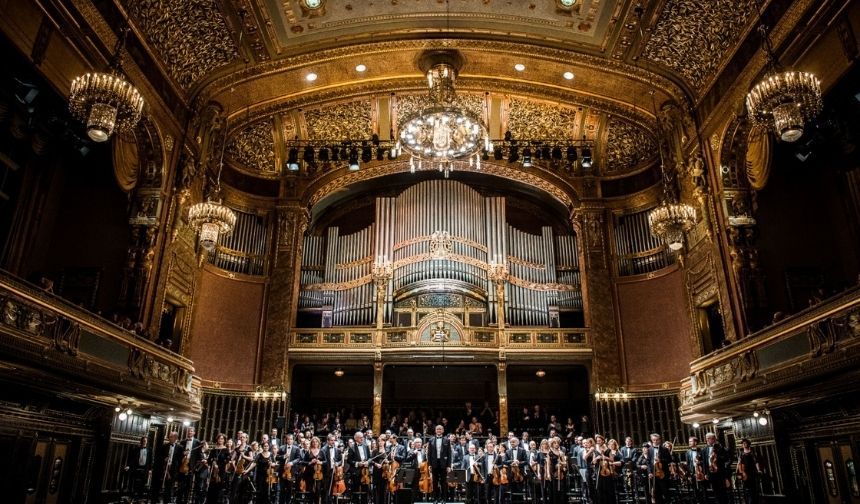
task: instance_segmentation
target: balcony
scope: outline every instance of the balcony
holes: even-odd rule
[[[4,364],[0,370],[0,379],[8,383],[44,389],[47,394],[58,394],[76,400],[113,405],[120,397],[138,404],[137,410],[155,412],[173,409],[195,418],[200,412],[200,388],[191,361],[111,323],[59,297],[39,289],[5,272],[0,272],[0,351]]]
[[[766,404],[772,408],[788,402],[808,401],[827,393],[830,388],[839,388],[856,382],[860,374],[860,285],[837,295],[730,345],[692,362],[690,378],[684,382],[681,392],[681,417],[688,422],[708,420],[715,417],[727,417],[751,411],[754,403],[758,405]]]

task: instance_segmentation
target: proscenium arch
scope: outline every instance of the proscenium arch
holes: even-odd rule
[[[497,162],[491,160],[481,162],[481,169],[469,168],[453,171],[451,177],[467,184],[481,177],[489,177],[504,185],[508,194],[526,194],[545,202],[547,206],[562,216],[568,216],[573,208],[579,207],[579,198],[574,188],[560,179],[556,182],[529,172],[509,167],[506,162]],[[382,187],[380,183],[383,179],[400,175],[411,175],[407,158],[395,161],[383,162],[351,173],[345,168],[334,171],[322,179],[308,186],[302,195],[301,199],[310,211],[313,220],[331,206],[350,196]],[[442,176],[437,170],[420,170],[419,174],[430,173]]]

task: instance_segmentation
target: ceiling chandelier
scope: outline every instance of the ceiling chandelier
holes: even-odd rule
[[[672,179],[666,169],[662,151],[662,140],[658,137],[658,147],[660,158],[663,183],[663,199],[661,204],[648,213],[648,222],[652,235],[663,241],[672,252],[683,248],[685,233],[692,229],[695,225],[697,217],[695,208],[685,203],[678,202],[673,187]],[[654,92],[651,90],[652,103],[655,115],[657,117],[656,105],[654,105]],[[658,135],[660,129],[658,124]]]
[[[822,110],[822,100],[819,80],[813,73],[783,70],[774,53],[766,26],[762,25],[759,29],[763,42],[763,49],[766,53],[768,70],[766,76],[751,89],[746,98],[746,106],[753,125],[774,131],[783,142],[796,142],[803,134],[805,122],[816,116]]]
[[[491,150],[489,143],[487,129],[479,118],[466,111],[454,106],[455,95],[454,82],[463,62],[462,56],[456,51],[427,51],[420,57],[419,66],[427,75],[431,105],[416,115],[405,118],[399,131],[399,146],[411,154],[410,165],[411,171],[426,169],[437,169],[447,176],[453,168],[453,161],[469,158],[469,165],[480,168],[480,151],[484,149]]]
[[[79,76],[72,81],[69,98],[69,107],[72,114],[78,119],[86,123],[88,137],[96,142],[103,142],[108,140],[114,131],[124,132],[132,129],[141,117],[144,101],[140,93],[121,73],[122,54],[129,28],[125,27],[121,31],[107,72],[92,72]]]
[[[222,148],[221,158],[214,188],[207,199],[190,207],[188,211],[188,223],[198,234],[198,242],[201,248],[209,252],[215,251],[220,236],[230,234],[236,225],[237,217],[233,210],[222,204],[220,194],[221,190],[220,183],[220,178],[223,167],[224,146],[227,141],[225,132]]]

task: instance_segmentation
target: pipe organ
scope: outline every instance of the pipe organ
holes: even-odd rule
[[[398,318],[395,312],[437,303],[453,312],[468,325],[492,325],[496,323],[499,300],[489,270],[500,263],[507,268],[508,274],[504,293],[505,313],[508,324],[520,326],[558,326],[558,310],[582,310],[576,236],[555,236],[551,226],[542,226],[540,234],[531,234],[515,228],[507,222],[505,197],[484,196],[466,184],[450,180],[429,180],[412,185],[395,197],[380,197],[375,200],[375,223],[350,235],[340,235],[338,226],[316,231],[305,238],[301,275],[300,312],[319,312],[321,326],[364,326],[373,325],[380,302],[383,324],[416,324],[416,318]],[[487,315],[464,320],[466,313]]]
[[[674,262],[674,258],[662,241],[651,234],[647,216],[651,208],[637,212],[614,216],[615,251],[616,265],[619,276],[625,276],[649,273],[666,267]]]
[[[207,260],[218,268],[237,273],[257,276],[266,274],[267,260],[269,249],[268,219],[264,216],[233,209],[237,216],[236,224],[232,233],[220,239],[218,244],[214,250],[208,254]]]

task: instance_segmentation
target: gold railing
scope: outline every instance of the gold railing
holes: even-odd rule
[[[692,362],[690,378],[682,383],[681,393],[682,411],[686,419],[694,419],[700,413],[723,410],[730,414],[732,406],[749,399],[751,394],[761,398],[811,380],[820,374],[841,368],[856,369],[860,359],[860,352],[856,351],[860,344],[860,286],[850,289],[749,336]]]
[[[191,361],[127,330],[121,328],[55,295],[46,292],[20,280],[7,272],[0,271],[0,352],[24,362],[34,362],[39,369],[54,360],[62,364],[63,370],[79,374],[81,379],[102,387],[146,385],[134,388],[152,394],[152,400],[164,399],[173,404],[199,412],[199,382],[193,377],[194,369]]]
[[[376,339],[380,337],[379,346],[384,349],[393,349],[405,347],[460,349],[479,348],[499,348],[501,337],[497,328],[467,328],[463,340],[452,341],[430,340],[421,340],[416,327],[400,327],[383,329],[378,337],[375,328],[342,327],[344,328],[300,329],[290,333],[290,348],[339,348],[347,350],[371,349],[376,347]],[[503,336],[508,349],[567,349],[590,350],[590,341],[586,329],[560,329],[540,327],[517,327],[505,329]]]

